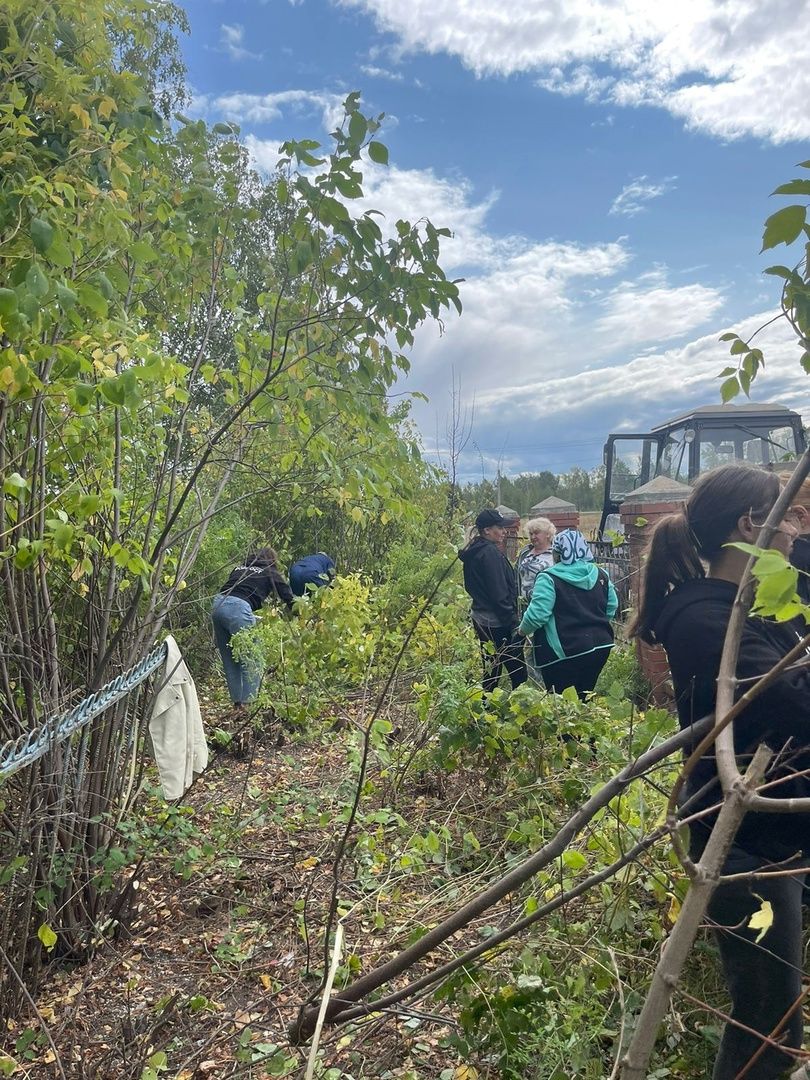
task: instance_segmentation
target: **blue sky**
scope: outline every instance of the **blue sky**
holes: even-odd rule
[[[794,163],[810,157],[810,48],[800,27],[810,26],[810,0],[683,0],[677,4],[652,0],[426,0],[191,0],[186,5],[193,29],[184,46],[196,111],[213,120],[236,119],[260,169],[273,169],[278,145],[286,137],[325,139],[348,91],[361,90],[367,111],[385,112],[391,167],[366,170],[367,205],[385,212],[388,222],[425,216],[454,231],[441,260],[452,276],[463,276],[463,315],[419,332],[404,388],[428,393],[431,402],[413,407],[427,452],[444,452],[453,372],[474,420],[463,466],[466,475],[596,466],[607,431],[643,429],[689,407],[715,401],[727,354],[716,338],[729,327],[748,334],[772,315],[778,291],[761,269],[785,254],[758,255],[764,218],[782,203],[767,196],[777,185],[798,174]],[[762,334],[768,373],[752,395],[810,412],[807,378],[798,367],[799,349],[782,326]]]

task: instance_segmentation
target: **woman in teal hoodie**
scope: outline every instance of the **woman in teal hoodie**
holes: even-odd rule
[[[541,670],[546,688],[557,693],[572,685],[581,699],[593,689],[614,641],[611,621],[618,609],[617,594],[606,572],[594,564],[589,545],[579,530],[567,529],[557,534],[552,545],[554,564],[538,574],[530,601],[519,628],[519,633],[527,635],[534,633],[535,664]]]

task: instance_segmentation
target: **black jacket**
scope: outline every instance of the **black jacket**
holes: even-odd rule
[[[473,601],[473,618],[477,610],[489,613],[498,620],[497,626],[512,628],[518,625],[518,592],[514,570],[510,562],[494,542],[479,536],[457,553],[463,564],[464,587]]]
[[[253,611],[257,611],[271,594],[280,599],[290,608],[294,598],[289,585],[273,563],[253,558],[244,565],[236,567],[220,590],[220,594],[238,597],[247,601]]]
[[[737,588],[730,582],[710,578],[688,581],[674,590],[667,598],[653,632],[666,650],[673,678],[680,724],[683,729],[714,710],[716,699],[716,683],[725,634]],[[810,677],[804,669],[785,673],[734,721],[737,760],[744,761],[762,741],[779,755],[772,760],[767,777],[768,781],[810,768]],[[810,855],[810,814],[746,814],[734,843],[750,853],[776,862],[803,850]],[[737,672],[738,679],[762,675],[797,644],[798,638],[792,626],[758,618],[748,618],[742,636]],[[709,783],[711,789],[701,794],[689,811],[713,805],[722,799],[714,754],[709,751],[687,781],[687,797]],[[810,797],[810,779],[795,776],[764,793],[774,797]],[[692,827],[693,851],[702,852],[713,818]],[[737,696],[748,687],[744,682]]]

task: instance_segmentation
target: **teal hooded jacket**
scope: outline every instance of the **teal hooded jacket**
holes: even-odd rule
[[[554,611],[557,600],[555,578],[580,590],[589,591],[596,586],[599,574],[597,565],[583,559],[570,564],[557,563],[538,574],[530,601],[520,625],[520,631],[528,635],[538,630],[543,630],[549,646],[558,659],[568,659],[595,650],[592,648],[566,656],[558,633]],[[618,595],[609,577],[607,583],[607,618],[612,620],[618,609]],[[594,648],[609,648],[612,644],[611,640]]]

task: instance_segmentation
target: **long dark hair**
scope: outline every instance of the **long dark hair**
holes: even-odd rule
[[[655,643],[654,629],[667,595],[673,588],[689,580],[706,576],[703,562],[710,562],[718,556],[734,530],[740,517],[750,514],[759,523],[763,522],[779,495],[780,483],[776,475],[754,467],[741,464],[729,464],[714,469],[699,478],[681,513],[669,515],[658,521],[652,530],[645,564],[642,571],[639,609],[629,628],[629,636],[638,636],[647,642]]]
[[[256,562],[260,562],[275,566],[277,562],[277,552],[272,548],[268,546],[258,549],[249,555],[248,559],[248,563]]]

